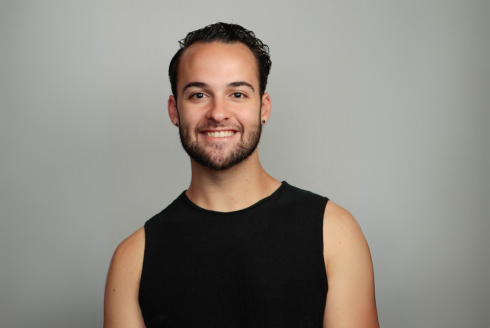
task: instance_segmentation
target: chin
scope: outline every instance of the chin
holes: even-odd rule
[[[245,153],[239,151],[235,151],[227,156],[207,156],[203,154],[200,154],[193,153],[191,157],[195,162],[201,165],[214,171],[223,171],[229,169],[242,162],[247,160],[254,151],[250,151]],[[204,155],[200,157],[199,155]]]

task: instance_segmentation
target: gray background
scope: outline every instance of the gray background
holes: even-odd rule
[[[0,134],[1,138],[0,327],[102,327],[103,293],[110,257],[118,244],[187,188],[190,181],[190,163],[167,116],[166,101],[170,92],[166,69],[180,39],[190,31],[218,21],[238,23],[250,29],[270,47],[273,65],[268,87],[274,106],[259,147],[262,164],[273,177],[326,196],[350,211],[359,222],[370,245],[374,265],[378,311],[381,327],[489,327],[490,293],[489,223],[490,177],[490,74],[489,59],[490,6],[488,1],[249,1],[4,1],[0,2]]]

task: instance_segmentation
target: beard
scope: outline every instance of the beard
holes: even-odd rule
[[[206,150],[198,140],[199,132],[205,128],[209,128],[214,129],[219,128],[223,128],[226,126],[215,124],[196,128],[193,132],[197,141],[192,141],[191,136],[191,132],[189,128],[185,126],[179,126],[179,133],[181,142],[184,149],[193,160],[203,166],[215,171],[220,171],[228,169],[245,160],[255,151],[259,143],[262,130],[262,126],[259,120],[258,124],[251,126],[249,131],[244,134],[244,129],[236,129],[240,134],[240,142],[231,149],[229,144],[225,143],[216,143],[208,145]]]

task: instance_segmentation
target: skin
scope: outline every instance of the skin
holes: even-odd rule
[[[209,161],[219,166],[227,161],[236,149],[247,145],[260,119],[268,122],[271,110],[271,100],[267,93],[260,97],[259,84],[255,58],[248,48],[242,44],[199,43],[191,46],[184,53],[180,62],[177,100],[171,95],[168,101],[169,119],[189,131],[187,143],[200,146],[203,153]],[[323,326],[328,328],[379,327],[375,300],[373,267],[369,247],[358,223],[348,211],[329,200],[324,213],[323,237],[324,241],[324,259],[329,287],[327,295]],[[186,193],[192,202],[205,209],[223,212],[236,211],[250,206],[273,193],[282,184],[267,174],[260,163],[256,148],[248,158],[225,170],[215,170],[198,163],[191,158],[192,180]],[[110,265],[105,291],[104,328],[145,327],[138,302],[138,292],[142,268],[145,242],[145,234],[143,226],[117,247]],[[208,137],[204,133],[210,129],[232,129],[237,132],[232,137],[220,139]],[[232,82],[245,82],[250,85],[233,85]]]

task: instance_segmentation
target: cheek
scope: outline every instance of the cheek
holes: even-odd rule
[[[192,111],[185,110],[187,111],[181,111],[180,114],[180,118],[186,125],[190,126],[194,126],[199,120],[198,114],[197,116],[196,113],[192,114]]]
[[[242,115],[239,117],[237,117],[237,121],[240,126],[242,130],[249,131],[256,128],[259,124],[260,118],[258,113],[251,113],[253,114],[246,115]]]

